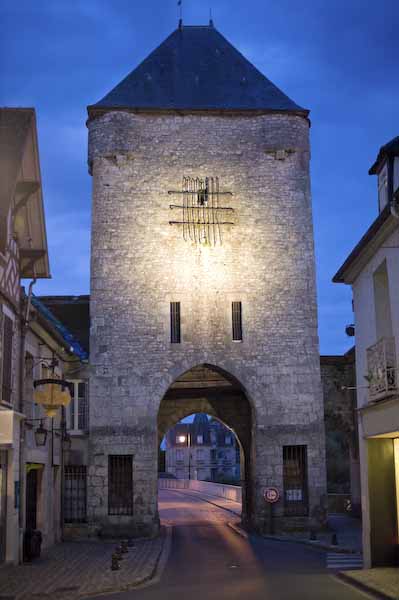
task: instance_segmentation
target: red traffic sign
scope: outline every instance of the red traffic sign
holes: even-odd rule
[[[278,489],[274,487],[267,487],[269,488],[265,488],[263,495],[265,501],[272,504],[277,502],[279,500],[280,496]]]

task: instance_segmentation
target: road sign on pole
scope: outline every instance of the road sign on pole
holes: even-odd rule
[[[265,488],[263,495],[265,501],[271,504],[275,503],[279,500],[280,496],[278,489],[274,487],[267,487],[269,488]]]

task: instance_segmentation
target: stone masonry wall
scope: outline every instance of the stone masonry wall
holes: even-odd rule
[[[93,207],[91,283],[91,326],[90,437],[89,520],[104,532],[121,530],[135,534],[151,534],[157,531],[157,414],[163,396],[176,377],[196,365],[212,364],[233,375],[244,387],[252,412],[251,485],[253,498],[251,521],[255,527],[263,528],[267,514],[262,494],[264,486],[275,485],[282,490],[282,445],[289,444],[308,445],[308,473],[311,513],[325,491],[324,429],[318,346],[313,239],[310,194],[308,120],[294,115],[153,115],[112,112],[89,122],[89,163],[93,176]],[[235,225],[223,231],[223,245],[209,248],[186,243],[178,226],[170,226],[170,203],[177,203],[178,197],[168,195],[168,190],[180,190],[183,175],[192,177],[219,176],[221,190],[234,192],[232,197],[223,197],[223,204],[234,208]],[[134,517],[114,517],[107,515],[108,454],[133,454]],[[242,301],[244,338],[241,344],[231,341],[231,301]],[[182,344],[170,344],[170,301],[181,301]],[[286,522],[281,501],[275,511],[282,524]]]

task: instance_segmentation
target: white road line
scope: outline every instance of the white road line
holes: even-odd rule
[[[363,559],[361,555],[356,555],[336,553],[328,553],[326,558],[327,568],[335,569],[340,570],[359,569],[363,567]]]

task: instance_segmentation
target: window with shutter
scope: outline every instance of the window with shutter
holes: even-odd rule
[[[243,337],[242,330],[242,302],[232,302],[232,337],[233,341],[242,341]]]
[[[170,330],[171,339],[171,343],[180,343],[181,341],[180,313],[180,302],[170,302],[170,324],[171,332]]]
[[[3,338],[3,354],[2,377],[2,401],[11,404],[12,384],[12,358],[13,336],[13,320],[6,315],[4,315]]]

